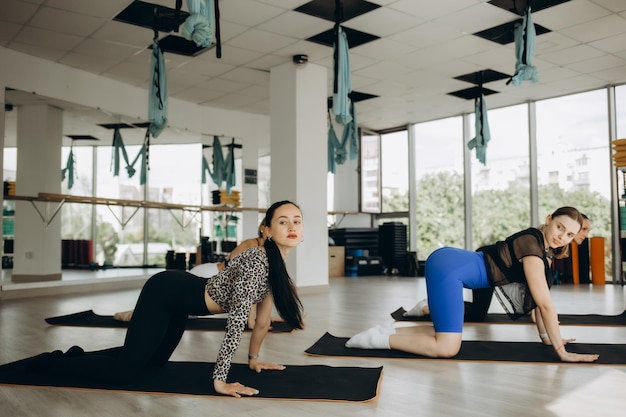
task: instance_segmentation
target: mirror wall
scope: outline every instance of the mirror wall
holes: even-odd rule
[[[4,181],[17,181],[17,129],[20,107],[34,105],[49,105],[63,110],[63,146],[59,161],[59,171],[65,170],[65,177],[61,183],[61,194],[201,206],[212,205],[212,191],[219,189],[211,180],[210,172],[204,171],[206,182],[202,183],[203,171],[203,158],[211,165],[214,134],[194,132],[183,129],[168,127],[156,138],[151,138],[145,154],[148,166],[145,185],[141,185],[141,170],[147,121],[19,90],[7,88],[5,92],[5,118]],[[168,252],[184,253],[186,265],[195,263],[195,252],[204,236],[215,242],[212,248],[217,253],[230,244],[221,242],[241,240],[241,231],[236,214],[215,213],[206,211],[159,209],[138,209],[113,205],[64,203],[58,216],[62,224],[62,242],[89,241],[93,248],[91,257],[70,258],[63,256],[63,267],[73,269],[166,267]],[[14,202],[7,198],[4,203],[3,236],[5,242],[12,239],[11,216],[14,212]],[[236,189],[241,190],[242,174],[242,147],[234,147]],[[225,157],[229,149],[228,144],[241,143],[241,138],[219,137]],[[3,246],[3,266],[10,271],[10,243]],[[119,127],[123,148],[113,146],[115,127]],[[119,165],[119,175],[114,175],[116,161]],[[128,165],[137,172],[130,177]]]

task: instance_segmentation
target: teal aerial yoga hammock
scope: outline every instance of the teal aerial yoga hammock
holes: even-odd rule
[[[204,154],[202,154],[202,167],[201,182],[202,184],[206,184],[207,183],[206,172],[210,172],[210,168],[208,163]],[[203,145],[203,149],[204,151],[204,147]]]
[[[162,51],[159,45],[158,38],[155,31],[155,36],[153,42],[153,47],[151,65],[151,81],[149,95],[148,112],[148,117],[150,122],[149,132],[154,137],[158,137],[167,126],[167,87],[166,70]]]
[[[218,136],[214,136],[212,148],[213,148],[212,165],[213,163],[213,172],[211,172],[211,169],[203,154],[203,160],[202,164],[203,166],[202,179],[202,183],[206,185],[206,171],[208,171],[211,178],[214,184],[219,188],[221,188],[222,183],[225,179],[225,163],[222,151],[221,143]]]
[[[531,8],[527,7],[522,22],[515,25],[514,36],[515,40],[516,64],[516,69],[515,73],[507,83],[511,83],[515,86],[520,86],[524,80],[529,80],[534,83],[538,80],[537,76],[538,72],[536,67],[531,64],[534,56],[536,40],[536,32],[531,13]]]
[[[112,147],[113,146],[113,176],[119,176],[120,164],[120,152],[121,152],[125,162],[128,167],[128,157],[119,128],[116,127],[114,130]]]
[[[358,135],[358,125],[357,123],[355,106],[353,101],[350,101],[350,108],[351,120],[345,127],[343,134],[343,142],[349,142],[349,160],[356,160],[358,157],[358,150],[359,146]]]
[[[476,135],[467,145],[470,150],[476,148],[476,157],[484,166],[486,163],[486,152],[488,143],[490,140],[490,132],[487,115],[487,109],[483,93],[475,101],[475,125]]]
[[[147,177],[147,171],[149,168],[148,157],[150,142],[150,132],[148,128],[144,137],[144,143],[135,159],[132,164],[133,166],[141,155],[141,158],[140,185],[145,185]],[[130,173],[129,171],[129,176],[131,176]]]
[[[329,115],[328,122],[329,126],[328,131],[328,171],[334,174],[336,173],[336,164],[342,165],[349,157],[350,160],[356,160],[358,156],[358,128],[356,120],[356,115],[354,103],[350,102],[350,112],[352,120],[344,126],[341,143],[339,140],[334,129],[331,117]],[[347,152],[346,147],[349,143],[349,151],[348,158],[346,156]]]
[[[224,161],[224,179],[226,182],[226,190],[228,195],[232,194],[231,193],[231,189],[235,186],[236,182],[236,178],[234,156],[234,148],[235,150],[234,138],[232,142],[229,146],[229,150],[227,155]]]
[[[335,20],[334,31],[335,39],[333,47],[334,69],[334,82],[333,87],[332,110],[336,122],[343,125],[342,141],[339,142],[333,126],[332,120],[329,116],[328,141],[328,171],[334,174],[336,170],[336,165],[345,163],[346,158],[346,144],[350,142],[350,151],[349,156],[351,160],[356,159],[358,154],[358,127],[356,123],[354,105],[349,96],[352,91],[349,58],[349,46],[346,35],[340,24],[343,19],[343,9],[341,0],[335,0]]]
[[[75,174],[75,158],[73,152],[73,140],[72,143],[67,161],[66,168],[62,169],[62,181],[65,180],[67,173],[68,183],[68,189],[71,190],[74,184]]]
[[[343,125],[349,123],[352,119],[350,112],[350,100],[349,95],[352,91],[351,86],[351,82],[349,58],[349,48],[346,34],[342,30],[341,26],[336,24],[337,36],[334,48],[335,60],[335,85],[333,97],[333,113],[337,122]]]
[[[238,146],[234,144],[234,138],[229,146],[229,151],[226,157],[223,157],[222,146],[218,136],[214,136],[213,145],[213,156],[212,160],[213,166],[213,170],[211,173],[211,169],[204,155],[202,155],[202,183],[206,185],[206,172],[208,171],[214,183],[218,188],[222,188],[222,183],[226,181],[226,192],[230,195],[232,187],[234,187],[236,183],[236,178],[234,160],[234,149]]]
[[[335,156],[336,148],[341,146],[336,134],[333,126],[332,121],[329,120],[328,137],[328,172],[335,174],[336,172],[336,163]]]
[[[195,43],[199,47],[206,48],[212,44],[215,24],[214,9],[214,0],[187,0],[187,6],[190,14],[183,24],[181,32],[184,38]]]
[[[132,178],[136,171],[134,166],[141,156],[142,162],[140,177],[140,185],[145,185],[147,172],[146,172],[148,164],[148,153],[150,133],[148,129],[144,138],[144,142],[133,162],[129,164],[129,159],[118,127],[116,127],[114,131],[113,140],[113,159],[112,163],[113,165],[113,176],[119,176],[120,164],[120,153],[121,153],[126,164],[126,168],[129,178]]]

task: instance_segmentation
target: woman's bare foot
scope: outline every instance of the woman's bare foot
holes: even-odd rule
[[[114,319],[119,321],[128,322],[131,320],[133,314],[133,310],[129,310],[129,311],[118,312],[113,315]]]

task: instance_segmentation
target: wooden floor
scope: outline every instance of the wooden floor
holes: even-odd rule
[[[358,417],[377,416],[478,416],[626,416],[626,366],[615,366],[580,364],[541,364],[392,359],[326,358],[306,356],[303,352],[326,331],[338,336],[349,336],[370,326],[391,322],[390,313],[400,306],[409,308],[425,294],[423,278],[391,277],[361,277],[357,278],[332,278],[328,292],[323,294],[306,294],[302,296],[306,311],[306,329],[289,334],[269,334],[262,350],[263,359],[288,365],[321,364],[341,366],[385,366],[377,400],[363,403],[247,399],[106,392],[81,390],[0,386],[0,413],[4,416],[38,417],[43,416],[71,417],[76,416],[269,416],[273,417],[316,416]],[[47,326],[43,318],[91,309],[103,315],[132,307],[138,294],[138,289],[123,289],[93,294],[86,293],[4,299],[0,300],[0,363],[6,363],[55,349],[66,349],[75,344],[90,350],[121,345],[125,330]],[[619,285],[591,286],[554,286],[552,293],[560,313],[619,314],[626,308],[626,291]],[[214,361],[223,334],[219,332],[190,332],[185,334],[172,360]],[[528,325],[466,325],[463,337],[467,340],[538,341],[536,329]],[[599,343],[626,343],[626,328],[610,327],[569,327],[562,329],[563,337],[576,337],[580,342]],[[234,361],[245,363],[249,334],[247,334]],[[500,312],[497,306],[492,306],[492,312]]]

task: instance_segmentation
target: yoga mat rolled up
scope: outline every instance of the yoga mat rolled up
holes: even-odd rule
[[[591,237],[590,240],[590,257],[592,280],[592,284],[597,285],[604,285],[605,283],[604,251],[604,237]]]

